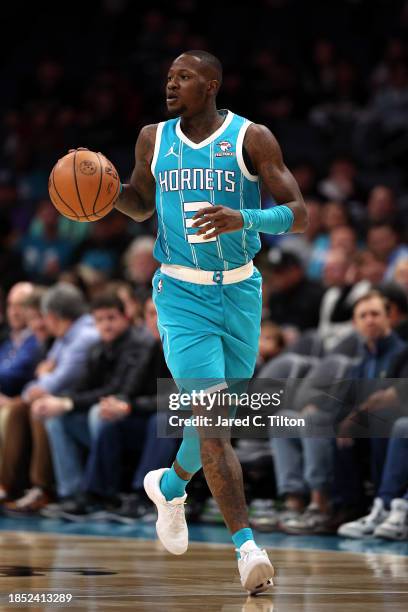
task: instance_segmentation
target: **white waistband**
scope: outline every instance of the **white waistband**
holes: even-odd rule
[[[161,271],[165,274],[173,278],[183,281],[200,284],[211,285],[236,283],[247,279],[251,277],[253,273],[253,262],[252,261],[236,269],[225,271],[212,271],[200,270],[184,266],[161,263]]]

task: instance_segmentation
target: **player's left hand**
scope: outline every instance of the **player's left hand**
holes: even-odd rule
[[[193,216],[193,220],[197,220],[192,225],[192,227],[202,227],[197,231],[197,235],[204,235],[204,241],[224,233],[228,233],[240,230],[243,226],[243,219],[240,212],[224,206],[218,205],[216,206],[211,206],[201,209]]]

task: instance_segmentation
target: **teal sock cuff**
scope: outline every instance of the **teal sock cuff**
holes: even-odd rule
[[[233,534],[232,535],[232,540],[236,548],[239,549],[246,541],[250,540],[254,540],[254,538],[253,533],[251,528],[243,528]]]
[[[164,473],[160,482],[160,489],[162,493],[166,499],[166,501],[170,501],[177,497],[181,497],[184,495],[186,486],[189,481],[184,480],[178,476],[173,466],[169,470]]]

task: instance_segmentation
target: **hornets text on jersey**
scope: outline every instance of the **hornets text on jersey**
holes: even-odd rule
[[[243,142],[246,130],[250,124],[248,120],[223,109],[224,121],[220,128],[200,143],[195,143],[182,133],[179,119],[169,120],[158,125],[151,169],[156,181],[156,206],[158,217],[158,233],[154,251],[155,258],[163,263],[180,265],[206,270],[230,270],[243,265],[253,259],[260,247],[259,233],[255,231],[243,230],[225,234],[206,240],[192,226],[194,214],[202,208],[214,205],[221,205],[237,210],[245,208],[261,208],[258,177],[250,173],[243,159]]]

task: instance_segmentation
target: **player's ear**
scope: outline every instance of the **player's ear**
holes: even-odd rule
[[[220,85],[219,81],[214,79],[208,82],[208,91],[213,95],[217,95]]]

